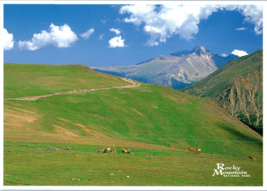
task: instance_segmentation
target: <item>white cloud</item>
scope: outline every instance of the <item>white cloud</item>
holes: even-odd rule
[[[254,24],[255,25],[254,30],[255,33],[258,34],[262,34],[263,30],[263,6],[261,5],[229,5],[224,7],[226,8],[224,9],[231,11],[236,10],[240,12],[245,17],[244,21],[250,23]]]
[[[104,35],[105,34],[101,34],[99,37],[99,40],[102,40]]]
[[[130,18],[125,18],[124,21],[130,23],[132,22],[133,23],[136,25],[140,25],[145,19],[146,18],[151,17],[154,13],[155,5],[151,4],[137,4],[135,5],[126,5],[121,7],[119,11],[120,14],[129,13],[131,14]]]
[[[32,50],[36,50],[49,46],[54,46],[60,48],[66,48],[71,46],[74,42],[78,40],[78,38],[76,35],[67,24],[65,24],[61,26],[57,26],[52,23],[50,26],[50,31],[48,32],[44,30],[37,34],[34,34],[32,39],[28,41],[20,41],[19,40],[18,45],[21,49]]]
[[[242,31],[240,30],[245,30],[247,29],[243,27],[241,28],[237,28],[234,30]]]
[[[227,57],[228,55],[224,53],[220,55],[222,56],[220,57]]]
[[[238,50],[234,49],[235,50],[230,53],[233,54],[239,57],[245,56],[249,54],[247,52],[242,50]]]
[[[89,39],[90,36],[93,32],[94,34],[94,29],[92,28],[88,30],[84,33],[79,35],[85,39]]]
[[[121,36],[117,36],[109,40],[109,46],[110,48],[121,47],[126,47],[126,45],[124,43],[125,39],[121,39]]]
[[[13,35],[12,33],[8,33],[8,32],[4,27],[3,30],[3,37],[2,41],[3,39],[3,44],[4,50],[11,50],[14,46]]]
[[[115,32],[116,34],[117,35],[118,35],[122,32],[118,29],[111,28],[110,30],[111,32]]]
[[[121,7],[119,11],[120,14],[130,14],[130,17],[124,18],[123,22],[132,23],[137,26],[144,24],[143,31],[151,37],[146,44],[152,46],[158,45],[160,41],[161,42],[166,42],[166,40],[174,35],[178,35],[179,34],[181,38],[188,40],[193,39],[195,34],[196,35],[199,31],[198,25],[202,19],[203,20],[207,19],[211,14],[220,10],[238,11],[245,16],[245,21],[255,24],[255,33],[258,34],[262,33],[262,6],[252,5],[216,5],[186,4],[182,5],[174,4],[163,4],[159,6],[154,5],[150,4],[147,5],[139,4],[134,5],[126,5]]]

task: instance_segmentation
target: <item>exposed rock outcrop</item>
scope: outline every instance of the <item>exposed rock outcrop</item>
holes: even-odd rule
[[[215,101],[225,108],[227,112],[234,116],[238,117],[240,120],[253,128],[257,131],[262,134],[263,122],[263,68],[262,51],[257,51],[252,54],[232,61],[227,64],[223,67],[218,70],[195,84],[186,88],[182,89],[184,92],[203,97],[208,97]]]

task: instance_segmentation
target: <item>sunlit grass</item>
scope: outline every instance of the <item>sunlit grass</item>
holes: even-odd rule
[[[172,88],[146,84],[141,84],[141,86],[130,89],[110,89],[41,98],[34,101],[13,100],[4,102],[4,185],[60,185],[137,186],[220,186],[224,185],[231,186],[262,185],[262,138],[252,133],[249,128],[210,101],[177,91]],[[211,177],[218,161],[227,165],[239,165],[244,170],[251,174],[250,178],[238,178]],[[95,82],[91,87],[103,86],[125,82],[115,77],[103,76],[89,70],[85,70],[74,84],[80,84],[86,78],[93,78]],[[7,75],[8,86],[4,89],[15,88],[9,95],[18,96],[26,95],[29,90],[33,95],[48,91],[41,84],[39,89],[35,89],[30,81],[21,80],[22,88],[17,91]],[[71,70],[79,71],[85,67],[77,68],[73,66],[63,66],[68,68],[62,76],[62,90],[75,88],[63,81],[66,76],[74,77],[66,71]],[[96,152],[97,148],[114,148],[119,152],[106,154]],[[187,151],[187,147],[201,148],[202,154],[194,154]],[[132,154],[124,154],[120,151],[124,148],[132,150]],[[53,91],[61,86],[57,85],[48,90]],[[254,160],[247,159],[249,155],[258,158]],[[57,152],[46,147],[57,147]],[[63,150],[70,146],[73,150]],[[154,155],[149,158],[145,155]]]

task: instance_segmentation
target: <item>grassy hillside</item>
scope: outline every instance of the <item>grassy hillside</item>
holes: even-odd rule
[[[4,101],[4,185],[10,185],[161,185],[262,185],[262,137],[257,134],[245,125],[208,100],[180,92],[168,87],[163,87],[155,85],[141,84],[141,86],[130,89],[110,89],[47,97],[32,101],[22,101],[18,100]],[[251,174],[251,178],[228,179],[223,177],[211,177],[217,162],[222,162],[226,165],[239,165]],[[119,152],[111,154],[96,153],[97,148],[113,147]],[[202,148],[202,154],[193,154],[187,151],[187,147]],[[121,148],[132,149],[133,154],[126,155],[121,152]],[[248,160],[249,155],[256,157],[256,161]],[[95,76],[94,80],[99,83],[103,79]],[[75,150],[67,151],[63,149],[69,146]],[[52,150],[48,148],[54,146],[59,150]],[[149,153],[155,156],[146,157]],[[76,177],[80,180],[69,180]]]
[[[110,87],[120,85],[126,85],[130,84],[126,82],[117,77],[103,74],[96,72],[85,66],[81,65],[51,65],[29,64],[4,64],[4,98],[11,98],[42,95],[54,93],[59,92],[64,92],[69,90],[73,90],[95,88]]]
[[[255,129],[262,134],[263,122],[263,114],[262,110],[263,106],[263,64],[262,51],[257,51],[250,55],[239,58],[228,63],[224,66],[207,77],[191,86],[183,89],[184,92],[203,97],[208,97],[225,107],[226,111],[232,115],[238,117],[242,121],[247,124],[251,126]]]

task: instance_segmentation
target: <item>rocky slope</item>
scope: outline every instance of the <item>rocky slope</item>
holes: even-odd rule
[[[152,83],[165,86],[170,86],[176,89],[180,89],[198,81],[207,76],[229,61],[238,57],[230,54],[228,57],[222,57],[207,50],[202,46],[197,46],[191,51],[181,51],[175,52],[169,55],[162,55],[150,60],[140,63],[136,65],[124,66],[98,67],[90,67],[93,69],[100,72],[131,78],[137,80],[148,83]]]
[[[263,52],[259,50],[250,55],[239,58],[232,61],[228,63],[224,66],[205,78],[198,82],[193,85],[186,88],[182,89],[184,92],[203,97],[207,97],[212,99],[225,108],[228,113],[239,118],[243,122],[250,126],[258,132],[262,134],[263,122],[263,57]]]

